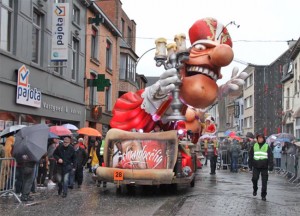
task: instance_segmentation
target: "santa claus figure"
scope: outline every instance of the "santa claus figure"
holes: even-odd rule
[[[205,120],[204,134],[203,132],[203,134],[215,135],[216,131],[216,126],[214,122],[214,118],[212,116],[208,116]]]
[[[115,104],[113,111],[113,117],[110,124],[112,128],[118,128],[129,132],[132,128],[141,129],[145,132],[149,132],[154,129],[155,122],[159,119],[164,125],[164,130],[173,129],[176,124],[170,122],[165,118],[173,112],[170,104],[172,100],[172,92],[175,88],[175,83],[181,82],[180,89],[180,99],[184,106],[182,110],[183,115],[189,115],[187,119],[190,120],[190,113],[186,110],[193,109],[205,109],[216,101],[217,97],[221,97],[232,91],[236,90],[245,83],[243,79],[248,75],[244,72],[237,75],[238,70],[234,69],[231,80],[218,88],[216,81],[222,78],[221,68],[230,64],[233,59],[232,40],[225,26],[213,18],[205,18],[197,21],[189,28],[189,35],[191,46],[189,50],[189,60],[185,61],[183,66],[180,70],[180,76],[178,76],[178,72],[176,68],[169,69],[162,73],[158,81],[153,85],[134,93],[129,92],[120,97]],[[207,126],[208,131],[215,132],[214,126]],[[199,124],[193,124],[189,121],[189,125],[194,125],[199,128]],[[192,121],[199,121],[195,116]],[[195,131],[200,129],[195,127]]]

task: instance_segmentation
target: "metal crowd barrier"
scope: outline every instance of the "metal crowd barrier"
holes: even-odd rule
[[[220,168],[223,169],[224,169],[225,166],[228,170],[228,168],[231,167],[231,163],[230,152],[227,150],[220,150],[219,153],[218,157],[218,161],[220,164]],[[242,150],[239,157],[238,162],[238,167],[243,169],[248,168],[248,151],[246,150]]]
[[[282,154],[281,159],[281,165],[280,169],[277,173],[289,179],[289,183],[295,183],[299,182],[300,173],[299,160],[296,155],[288,154]],[[300,183],[299,183],[295,186],[300,186]]]
[[[300,158],[298,158],[297,163],[297,181],[295,182],[299,183],[295,186],[300,187],[300,183],[299,178],[300,180],[300,167],[299,166],[300,162]]]
[[[12,195],[16,198],[19,203],[21,203],[21,201],[15,192],[15,187],[16,167],[16,160],[13,158],[0,158],[0,197],[7,197],[11,194]]]
[[[228,170],[228,168],[230,165],[229,155],[227,150],[221,150],[218,155],[220,163],[220,168],[223,169],[224,169],[225,166]]]
[[[290,154],[282,154],[281,157],[281,163],[280,167],[276,167],[275,157],[274,159],[274,163],[275,173],[287,178],[289,183],[294,183],[298,184],[295,186],[300,187],[300,157],[299,159],[296,155]],[[222,170],[225,166],[227,169],[230,167],[231,163],[230,155],[228,150],[219,150],[218,161]],[[239,158],[238,167],[241,168],[248,168],[248,161],[249,153],[246,149],[241,151],[241,155]]]

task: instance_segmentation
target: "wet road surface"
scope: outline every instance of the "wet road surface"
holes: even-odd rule
[[[256,197],[253,197],[252,192],[251,174],[246,172],[235,173],[231,173],[227,170],[218,170],[216,175],[209,175],[209,168],[205,166],[202,170],[198,170],[196,177],[196,183],[194,189],[187,185],[182,185],[177,187],[167,186],[158,187],[152,186],[140,186],[127,188],[123,186],[121,192],[117,193],[115,185],[108,183],[107,188],[97,187],[91,178],[91,173],[85,173],[85,178],[84,185],[79,189],[75,187],[73,190],[69,190],[67,198],[58,197],[56,188],[38,188],[37,194],[33,194],[35,201],[24,204],[18,204],[13,197],[4,198],[0,198],[0,215],[18,215],[22,216],[43,215],[47,216],[62,215],[120,215],[124,216],[173,215],[264,215],[300,215],[300,189],[295,187],[295,184],[290,184],[286,178],[276,174],[270,174],[269,179],[267,201],[262,201],[260,197],[260,188]]]

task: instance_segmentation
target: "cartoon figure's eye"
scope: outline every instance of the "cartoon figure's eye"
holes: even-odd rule
[[[193,48],[200,50],[205,50],[206,48],[207,47],[202,44],[197,44],[193,46],[195,47]]]

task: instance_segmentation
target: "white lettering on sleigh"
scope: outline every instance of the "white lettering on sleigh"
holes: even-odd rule
[[[157,167],[163,160],[162,151],[161,149],[153,149],[151,152],[146,150],[147,145],[146,145],[142,147],[144,148],[143,149],[134,151],[130,150],[130,147],[127,147],[125,152],[122,155],[122,161],[131,161],[128,163],[143,163],[153,161],[155,165],[152,167],[153,169]]]

